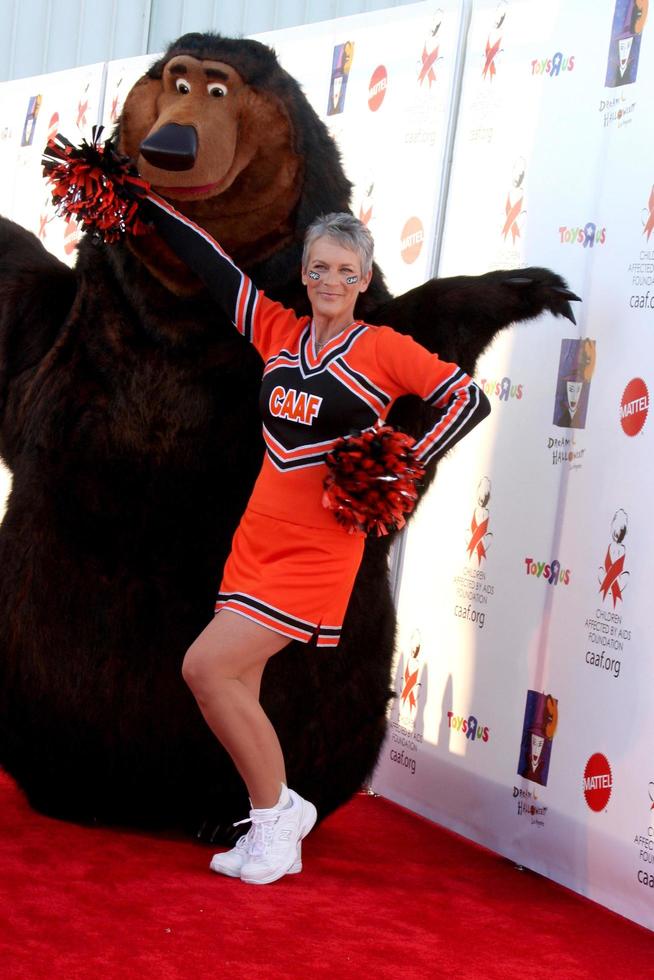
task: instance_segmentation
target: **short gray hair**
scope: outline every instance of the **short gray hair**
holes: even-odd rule
[[[362,275],[366,276],[372,267],[374,247],[373,237],[365,224],[348,212],[335,212],[325,215],[321,215],[313,221],[306,231],[302,259],[302,268],[307,269],[309,253],[311,247],[318,238],[326,237],[336,242],[341,246],[357,253],[361,261]]]

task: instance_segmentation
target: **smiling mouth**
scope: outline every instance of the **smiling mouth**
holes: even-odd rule
[[[222,180],[213,183],[195,186],[173,186],[157,185],[155,189],[159,193],[165,197],[172,197],[181,198],[192,197],[202,195],[207,195],[216,190],[220,187]]]

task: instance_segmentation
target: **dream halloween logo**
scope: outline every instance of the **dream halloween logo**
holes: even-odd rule
[[[562,339],[554,407],[553,424],[561,428],[585,429],[589,400],[591,383],[595,368],[596,356],[596,341],[589,338],[582,339]]]
[[[547,448],[552,454],[552,465],[568,464],[570,469],[580,469],[586,451],[575,435],[575,430],[585,429],[588,410],[591,384],[595,368],[596,352],[596,341],[589,338],[566,338],[561,341],[561,347],[554,402],[553,423],[557,427],[572,430],[569,434],[550,436],[547,441]]]
[[[335,115],[344,112],[347,85],[352,65],[354,53],[354,44],[351,40],[335,46],[333,51],[332,66],[327,111],[327,115]]]
[[[616,0],[609,44],[605,84],[607,88],[617,90],[615,95],[606,97],[600,100],[599,110],[603,120],[604,127],[615,125],[620,128],[631,123],[636,107],[636,101],[626,88],[636,82],[638,73],[641,39],[647,18],[648,8],[648,0]]]
[[[642,32],[646,24],[648,11],[648,0],[616,0],[607,60],[606,87],[614,88],[633,84],[637,79]]]
[[[550,695],[528,689],[517,773],[526,779],[543,786],[547,786],[553,741],[558,723],[558,700]]]

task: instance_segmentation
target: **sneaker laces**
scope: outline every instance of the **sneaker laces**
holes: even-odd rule
[[[251,826],[247,833],[239,837],[234,847],[240,850],[245,848],[249,851],[251,840],[253,836],[253,826]],[[233,827],[237,827],[246,823],[251,823],[251,817],[248,817],[240,821],[233,823]]]
[[[250,832],[254,831],[250,843],[250,856],[262,856],[266,854],[272,843],[274,828],[279,818],[279,814],[271,817],[260,818],[256,816],[252,818],[252,826]]]

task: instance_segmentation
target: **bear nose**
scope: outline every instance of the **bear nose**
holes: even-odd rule
[[[172,171],[182,171],[191,169],[194,165],[197,153],[198,141],[196,129],[192,126],[170,123],[163,126],[154,133],[149,135],[140,145],[140,152],[150,164],[160,169]]]

